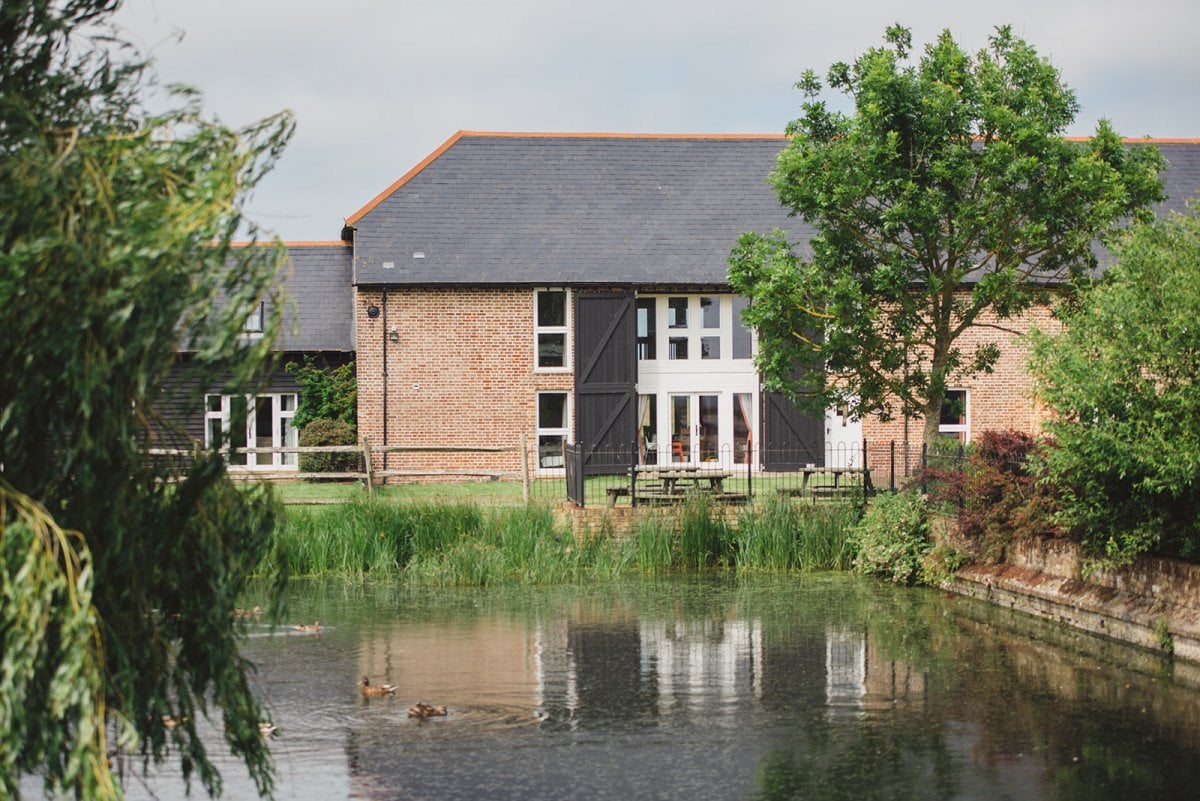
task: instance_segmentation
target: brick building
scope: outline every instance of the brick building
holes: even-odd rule
[[[459,132],[347,220],[339,243],[290,247],[300,292],[300,329],[316,337],[305,348],[356,357],[359,386],[359,432],[375,445],[512,447],[523,434],[530,445],[529,467],[546,476],[563,470],[563,443],[580,442],[597,464],[610,452],[647,461],[750,463],[766,469],[860,459],[861,441],[920,444],[923,420],[851,420],[831,410],[820,420],[801,415],[785,398],[764,392],[753,366],[755,340],[739,321],[744,299],[733,296],[726,279],[728,254],[742,232],[781,229],[801,244],[813,230],[782,208],[766,179],[785,143],[783,136],[520,134]],[[999,343],[1003,355],[993,374],[955,380],[943,432],[966,441],[986,428],[1039,429],[1040,414],[1031,397],[1024,353],[1015,334],[980,327],[967,336]],[[1170,166],[1165,176],[1169,200],[1158,211],[1183,210],[1200,189],[1200,140],[1156,140]],[[519,470],[520,459],[510,452],[466,455],[392,454],[389,469],[466,466],[500,470]],[[1044,309],[1004,325],[1017,332],[1055,323]]]

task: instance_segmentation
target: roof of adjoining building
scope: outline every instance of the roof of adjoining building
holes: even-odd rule
[[[781,229],[802,244],[814,229],[782,208],[767,178],[787,140],[781,135],[711,135],[536,134],[459,132],[346,221],[354,229],[354,281],[361,285],[581,285],[586,284],[720,286],[726,283],[727,259],[739,235]],[[1188,200],[1200,196],[1200,140],[1153,139],[1170,165],[1165,177],[1168,200],[1157,211],[1184,211]]]
[[[351,259],[351,249],[348,243],[340,242],[285,242],[289,258],[282,276],[285,293],[280,340],[276,345],[278,351],[331,351],[350,352],[355,349],[353,330],[353,299]]]

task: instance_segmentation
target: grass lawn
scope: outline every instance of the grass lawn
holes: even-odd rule
[[[466,481],[454,482],[395,484],[376,487],[375,496],[381,499],[398,502],[468,502],[482,505],[517,506],[523,502],[521,481]],[[332,504],[366,496],[365,488],[357,482],[288,481],[275,484],[278,495],[286,504]],[[746,493],[751,482],[753,499],[759,501],[800,485],[798,478],[791,474],[756,474],[750,483],[741,475],[724,481],[724,491]],[[534,502],[555,504],[566,500],[565,480],[561,477],[532,480],[530,497]],[[607,487],[627,485],[627,480],[619,476],[597,476],[588,479],[586,491],[589,506],[607,503]],[[808,484],[808,490],[832,487],[832,477],[817,475]],[[843,495],[852,498],[861,492],[861,485],[857,480],[842,483]],[[628,496],[619,500],[620,505],[628,505]]]
[[[467,501],[480,504],[519,505],[523,500],[522,483],[514,481],[417,483],[376,487],[374,493],[377,498],[393,501],[435,502],[440,501]],[[365,486],[355,482],[346,483],[297,481],[276,484],[276,491],[285,504],[315,504],[336,503],[366,496]],[[531,485],[531,496],[535,501],[552,502],[565,499],[565,484],[561,478],[535,481]]]

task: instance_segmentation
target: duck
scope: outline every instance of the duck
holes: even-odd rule
[[[263,610],[261,606],[256,606],[252,609],[236,608],[234,612],[235,619],[236,618],[242,619],[251,617],[258,618],[263,614]]]
[[[272,738],[276,736],[279,730],[277,725],[268,721],[263,721],[258,724],[258,728],[262,737],[265,738]]]
[[[394,695],[396,691],[396,685],[385,683],[378,685],[371,685],[369,677],[363,676],[359,683],[361,694],[365,697],[372,697],[386,695]]]
[[[315,621],[312,625],[304,624],[293,626],[293,630],[299,633],[319,633],[321,630],[321,626],[319,621]]]
[[[418,702],[408,709],[408,716],[421,719],[426,719],[430,717],[447,715],[447,710],[445,706],[441,705],[435,706],[422,702]]]

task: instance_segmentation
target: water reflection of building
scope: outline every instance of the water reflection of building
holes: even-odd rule
[[[449,625],[410,625],[362,644],[357,671],[396,683],[401,698],[453,704],[462,709],[485,707],[518,716],[572,726],[619,717],[648,717],[700,713],[717,718],[739,713],[739,705],[786,697],[798,703],[824,705],[834,714],[861,714],[876,708],[925,701],[925,676],[875,649],[863,629],[833,627],[799,636],[793,631],[775,647],[779,670],[772,673],[773,650],[759,619],[700,618],[672,620],[601,614],[595,618],[530,621],[484,619]],[[815,675],[824,673],[823,697]]]
[[[867,713],[873,708],[892,709],[898,704],[924,703],[926,687],[926,676],[903,663],[889,657],[873,647],[864,629],[830,628],[826,630],[826,704],[832,714],[845,713]]]
[[[696,710],[712,707],[708,711],[729,716],[737,711],[736,701],[761,700],[763,651],[761,623],[757,621],[704,619],[687,621],[644,621],[639,626],[640,669],[642,677],[652,677],[657,690],[656,703],[659,714],[669,714],[680,707]]]

